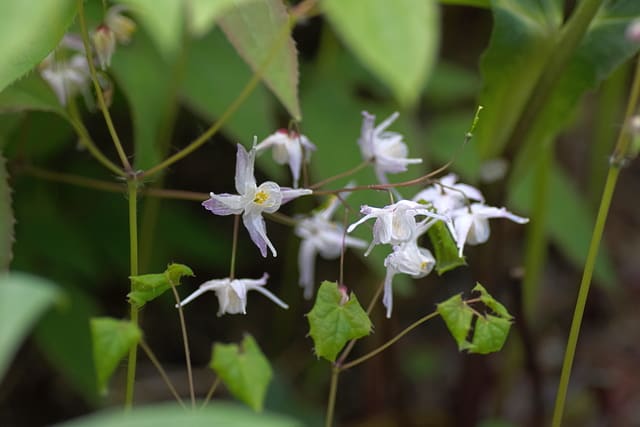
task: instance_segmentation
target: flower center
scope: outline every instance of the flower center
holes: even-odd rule
[[[423,261],[420,265],[420,269],[422,270],[426,270],[428,266],[428,262],[427,261]]]
[[[269,196],[265,191],[261,190],[255,194],[255,196],[253,202],[257,204],[261,205],[268,200]]]

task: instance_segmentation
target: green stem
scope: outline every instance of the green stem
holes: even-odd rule
[[[129,172],[133,171],[131,165],[125,153],[115,128],[104,98],[97,76],[97,74],[91,53],[92,52],[84,12],[84,0],[78,0],[78,17],[80,25],[82,38],[90,73],[98,101],[99,107],[103,114],[107,126],[117,152],[125,171]]]
[[[372,161],[364,161],[352,169],[351,169],[328,178],[321,181],[310,186],[310,189],[314,190],[336,180],[350,176],[358,172],[368,166]]]
[[[599,246],[611,201],[620,169],[617,167],[612,166],[609,170],[597,217],[581,282],[577,299],[563,363],[561,375],[553,414],[552,427],[558,427],[561,425],[567,391],[578,339],[583,316]]]
[[[184,403],[180,397],[171,381],[166,372],[157,358],[151,349],[146,342],[142,339],[139,344],[149,359],[159,372],[165,383],[178,403],[179,403],[182,408],[186,409]]]
[[[340,370],[346,370],[358,365],[382,352],[387,348],[392,345],[399,340],[405,335],[422,324],[431,319],[439,315],[437,311],[431,313],[418,320],[406,328],[393,338],[388,341],[384,344],[370,352],[354,360],[339,367]]]
[[[134,178],[127,181],[129,213],[130,251],[130,270],[131,276],[138,275],[138,258],[137,213],[137,180]],[[130,350],[128,358],[127,379],[126,384],[125,405],[125,409],[131,409],[133,403],[135,379],[137,352],[137,345],[134,345]],[[134,325],[138,326],[138,310],[135,305],[131,304],[130,313],[131,321]]]
[[[561,425],[569,382],[582,320],[597,256],[611,202],[620,170],[629,156],[629,145],[631,141],[630,133],[627,126],[637,107],[640,96],[640,57],[636,64],[634,79],[626,111],[624,125],[619,134],[613,154],[610,159],[609,168],[605,185],[600,204],[585,266],[579,290],[564,358],[556,399],[552,421],[552,426],[557,427]]]
[[[330,427],[333,425],[333,421],[334,415],[338,381],[340,370],[339,368],[334,366],[332,370],[329,395],[326,414],[325,427]]]
[[[230,272],[229,277],[232,281],[235,277],[236,256],[237,250],[237,246],[238,236],[240,217],[239,215],[234,215],[233,237],[232,240],[232,250],[230,264]]]
[[[549,176],[553,161],[553,147],[550,141],[543,141],[540,149],[535,167],[533,206],[531,217],[535,219],[528,228],[525,253],[525,275],[523,285],[523,308],[525,317],[532,322],[537,298],[539,285],[546,257],[546,220],[548,208]]]

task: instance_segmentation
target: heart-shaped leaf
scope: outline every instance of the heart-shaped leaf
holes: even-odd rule
[[[139,275],[137,276],[130,276],[131,286],[131,292],[127,294],[130,303],[140,309],[145,303],[154,299],[161,295],[167,290],[174,286],[180,285],[180,280],[182,276],[194,276],[193,272],[187,265],[173,263],[169,265],[163,273]]]

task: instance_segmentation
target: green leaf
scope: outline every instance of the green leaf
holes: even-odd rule
[[[135,168],[144,170],[158,163],[161,159],[161,142],[166,143],[171,136],[165,135],[168,126],[166,122],[172,108],[174,108],[176,87],[172,80],[171,68],[154,47],[143,32],[139,31],[131,45],[119,48],[113,58],[111,69],[120,87],[127,98],[131,109],[131,114],[134,127]]]
[[[161,404],[143,407],[137,406],[132,410],[125,413],[121,408],[117,408],[93,414],[89,416],[63,423],[58,425],[65,427],[120,427],[125,426],[148,427],[173,427],[177,426],[200,427],[222,426],[227,427],[244,427],[249,426],[272,427],[301,427],[302,423],[285,416],[268,413],[257,414],[244,407],[224,402],[211,402],[206,407],[193,411],[185,411],[184,408],[175,403]]]
[[[314,306],[307,315],[310,327],[310,335],[314,341],[315,351],[318,356],[334,362],[338,354],[347,342],[370,334],[372,327],[370,319],[359,303],[354,293],[350,295],[348,301],[342,302],[343,295],[335,282],[324,281],[319,288]]]
[[[171,263],[163,273],[149,274],[134,276],[130,276],[131,286],[132,291],[127,294],[130,303],[136,307],[140,308],[150,301],[158,297],[173,286],[179,286],[181,277],[184,276],[194,276],[193,272],[187,265]]]
[[[121,360],[126,356],[130,349],[140,341],[142,334],[138,326],[130,321],[119,320],[107,317],[92,318],[90,323],[93,345],[93,355],[96,372],[98,389],[100,393],[106,393],[108,382],[113,373]]]
[[[53,112],[63,117],[67,117],[66,111],[62,108],[53,91],[47,83],[37,73],[33,73],[28,76],[16,82],[0,93],[0,112],[31,111],[36,111]]]
[[[188,15],[190,32],[196,37],[200,37],[207,33],[213,26],[216,19],[227,11],[232,6],[251,2],[256,0],[218,0],[214,1],[208,0],[186,0],[186,4]]]
[[[468,6],[472,6],[482,8],[490,8],[491,0],[438,0],[442,4],[455,5]]]
[[[437,3],[433,0],[397,0],[393,2],[386,0],[368,0],[365,7],[361,2],[337,0],[324,0],[320,4],[334,28],[344,41],[366,66],[385,84],[390,87],[400,103],[405,106],[413,105],[417,101],[435,61],[439,42],[439,16]]]
[[[175,58],[181,48],[183,28],[183,2],[176,0],[115,0],[119,3],[128,6],[135,17],[146,29],[161,53],[167,59]]]
[[[494,25],[489,45],[481,60],[481,72],[484,84],[479,103],[485,107],[476,132],[477,146],[484,159],[495,157],[502,151],[544,67],[557,38],[562,20],[562,0],[491,0]]]
[[[297,53],[293,40],[288,32],[289,24],[289,17],[284,5],[281,0],[257,0],[248,4],[239,4],[228,10],[219,20],[219,25],[240,56],[248,63],[254,72],[262,71],[266,61],[270,61],[262,75],[264,82],[282,103],[294,119],[301,120],[301,113],[298,98],[298,64]]]
[[[14,239],[14,230],[15,220],[12,206],[11,189],[9,185],[9,178],[6,166],[6,161],[2,155],[2,151],[0,151],[0,273],[8,271],[13,254],[12,250]],[[1,369],[0,376],[1,378]]]
[[[595,220],[595,213],[576,187],[569,178],[555,163],[550,172],[548,211],[546,215],[547,229],[549,236],[574,265],[577,269],[582,269],[586,260],[588,249]],[[534,182],[534,171],[530,171],[518,180],[510,182],[508,191],[510,195],[509,204],[519,211],[526,215],[532,210],[532,200],[528,195],[533,194]],[[604,246],[599,252],[594,271],[595,279],[601,284],[609,287],[615,285],[616,277],[611,258],[609,253]]]
[[[433,224],[427,233],[435,251],[436,265],[436,270],[439,275],[461,266],[467,265],[465,258],[459,256],[459,251],[453,238],[447,227],[443,222],[440,221]]]
[[[251,335],[246,334],[240,345],[215,343],[213,347],[210,366],[222,380],[233,395],[256,411],[262,411],[268,386],[272,376],[272,369],[268,361]]]
[[[508,312],[506,308],[489,294],[478,282],[472,291],[480,293],[480,300],[492,313],[481,314],[475,309],[458,294],[437,305],[437,311],[442,317],[450,332],[456,341],[460,351],[466,350],[470,353],[486,354],[498,351],[502,348],[507,338],[513,317]]]
[[[16,351],[38,319],[57,298],[59,294],[57,286],[46,279],[21,273],[0,274],[0,379],[3,377]]]
[[[41,61],[55,48],[69,26],[76,12],[76,0],[39,0],[36,8],[31,2],[15,1],[0,1],[0,39],[4,42],[0,44],[0,91],[29,71]]]

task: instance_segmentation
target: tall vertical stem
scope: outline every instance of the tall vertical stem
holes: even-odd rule
[[[130,272],[131,276],[138,275],[138,241],[137,218],[137,179],[134,177],[127,180],[128,196],[130,255]],[[125,409],[130,409],[133,404],[137,351],[137,345],[133,345],[129,352],[128,359],[125,404]],[[138,325],[138,310],[136,306],[131,303],[130,312],[131,321],[134,325]]]

